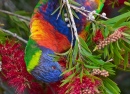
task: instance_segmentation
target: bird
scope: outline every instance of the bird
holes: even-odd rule
[[[59,6],[59,0],[40,0],[36,6],[33,13],[30,24],[30,35],[26,48],[25,55],[25,59],[26,65],[28,72],[32,74],[36,79],[42,81],[46,83],[53,83],[63,79],[63,76],[60,75],[63,73],[62,65],[59,62],[54,60],[53,56],[50,55],[55,55],[55,53],[61,53],[66,51],[70,48],[71,44],[72,38],[71,28],[67,26],[68,24],[62,17],[62,15],[61,14],[57,20],[57,17],[60,11],[58,11],[52,15],[52,14]],[[84,8],[90,11],[97,10],[95,11],[100,12],[103,6],[104,2],[104,0],[76,0],[74,1],[80,4],[80,5],[86,7]],[[75,13],[78,15],[79,19],[75,18],[74,19],[77,29],[78,34],[81,38],[85,39],[87,34],[86,31],[86,26],[88,26],[86,19],[83,15],[77,12]],[[74,40],[75,42],[75,37]]]

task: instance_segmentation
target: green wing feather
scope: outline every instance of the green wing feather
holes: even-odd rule
[[[34,13],[38,11],[38,8],[43,4],[45,4],[49,1],[47,0],[40,0],[37,4],[34,9]]]
[[[42,52],[38,46],[37,45],[35,41],[31,39],[30,38],[26,47],[25,54],[25,60],[28,72],[29,71],[30,72],[35,66],[39,64],[39,60],[42,53]]]
[[[96,10],[97,13],[100,13],[101,12],[103,7],[104,7],[104,4],[105,0],[100,0],[98,6],[98,8]]]
[[[24,57],[26,64],[27,68],[29,72],[38,64],[38,60],[40,59],[41,51],[39,48],[38,46],[37,48],[37,45],[35,41],[30,38],[26,46],[25,55],[25,59]],[[34,14],[38,11],[38,8],[43,4],[45,4],[49,1],[47,0],[40,0],[35,7],[33,15]],[[34,61],[36,62],[33,62]]]

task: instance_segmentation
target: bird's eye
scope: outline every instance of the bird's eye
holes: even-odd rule
[[[53,67],[51,68],[55,70],[57,68],[55,66],[51,66]]]

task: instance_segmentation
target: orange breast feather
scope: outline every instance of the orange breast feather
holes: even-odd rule
[[[32,19],[30,27],[31,27],[31,35],[30,37],[37,42],[38,45],[43,46],[52,50],[55,52],[62,52],[68,49],[69,49],[70,45],[70,43],[66,36],[60,33],[56,30],[55,29],[51,24],[44,20],[44,18],[42,18],[40,14],[38,14],[38,13],[34,15]]]

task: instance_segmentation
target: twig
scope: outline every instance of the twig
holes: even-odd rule
[[[92,11],[90,11],[80,8],[73,5],[70,5],[70,7],[71,7],[82,14],[83,15],[85,14],[83,12],[91,13]],[[109,18],[106,17],[95,12],[93,12],[93,14],[97,15],[105,19],[108,20]],[[82,12],[82,11],[84,11]]]
[[[71,23],[74,33],[75,36],[77,41],[78,41],[78,45],[79,49],[81,49],[80,44],[79,38],[78,35],[76,26],[72,12],[70,5],[68,0],[65,0],[66,5],[68,9],[68,12],[70,16],[70,21],[71,19],[72,25]]]
[[[13,13],[8,11],[2,10],[0,8],[0,12],[14,16],[15,16],[19,18],[23,19],[27,21],[30,21],[30,18],[26,17],[16,14]]]
[[[86,17],[88,17],[88,15],[81,11],[81,9],[70,4],[71,9],[72,8]]]
[[[106,61],[107,63],[113,61],[113,59],[108,60]]]
[[[58,15],[57,18],[58,19],[61,14],[63,8],[65,4],[65,3],[61,1],[62,6],[61,7]]]
[[[21,37],[16,34],[17,33],[12,33],[11,31],[0,28],[0,30],[4,31],[3,32],[7,33],[16,38],[25,43],[27,43],[27,41]]]

